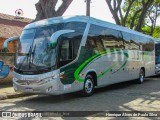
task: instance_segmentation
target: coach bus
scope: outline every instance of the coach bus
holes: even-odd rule
[[[83,16],[75,16],[71,17],[59,17],[51,18],[32,23],[31,23],[25,27],[19,39],[19,43],[17,51],[15,64],[14,68],[13,79],[13,84],[15,91],[25,92],[26,93],[49,94],[54,95],[68,93],[72,92],[79,91],[85,96],[89,96],[94,93],[94,89],[100,87],[112,84],[136,79],[140,83],[144,82],[144,77],[152,76],[155,72],[155,54],[154,41],[152,37],[148,36],[132,30],[110,23],[99,20],[91,17]],[[7,43],[19,37],[13,37],[6,40],[4,44],[4,48],[7,48]]]
[[[155,39],[155,72],[156,74],[160,74],[160,37],[159,39]]]

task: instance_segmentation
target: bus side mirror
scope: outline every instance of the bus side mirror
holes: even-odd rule
[[[75,32],[75,30],[62,30],[58,31],[52,34],[51,38],[50,39],[50,45],[53,50],[57,45],[58,39],[62,34],[68,33]]]
[[[52,49],[56,48],[57,44],[56,42],[51,42],[50,45],[51,50]]]
[[[8,47],[8,43],[15,40],[19,40],[19,37],[17,36],[16,36],[6,39],[3,45],[3,51],[6,52]]]

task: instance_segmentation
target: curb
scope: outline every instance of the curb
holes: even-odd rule
[[[0,96],[0,100],[2,100],[9,99],[22,97],[34,95],[35,94],[27,94],[19,93],[17,94],[16,92],[15,94],[11,94],[5,95]]]

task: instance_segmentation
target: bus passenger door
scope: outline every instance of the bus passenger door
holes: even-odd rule
[[[69,86],[70,84],[72,89],[74,86],[76,90],[77,89],[78,89],[77,83],[76,86],[71,85],[75,80],[74,75],[75,70],[77,69],[77,65],[75,60],[78,54],[78,50],[79,48],[82,35],[79,34],[81,33],[77,33],[73,34],[67,34],[60,36],[59,40],[57,41],[59,41],[58,56],[58,68],[60,68],[60,72],[65,74],[63,78],[61,78],[61,82],[66,85],[67,83]]]
[[[72,84],[74,80],[74,75],[73,77],[74,70],[71,65],[68,64],[71,63],[73,60],[73,44],[71,39],[62,39],[60,43],[59,49],[58,60],[60,70],[61,74],[63,72],[65,77],[61,78],[61,82],[64,84]]]

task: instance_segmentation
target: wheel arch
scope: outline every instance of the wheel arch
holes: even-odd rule
[[[94,81],[94,85],[97,86],[98,85],[97,82],[97,74],[95,70],[91,70],[87,71],[87,72],[85,76],[90,75],[92,76]]]
[[[140,71],[142,69],[144,72],[144,78],[145,76],[145,67],[141,67]]]

